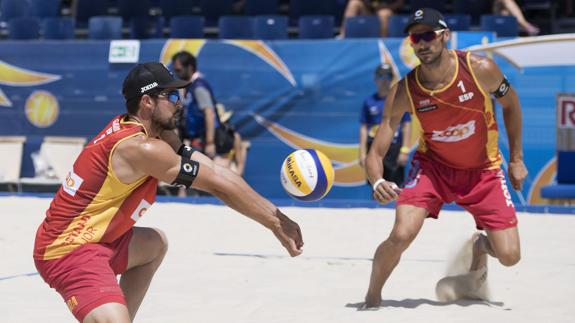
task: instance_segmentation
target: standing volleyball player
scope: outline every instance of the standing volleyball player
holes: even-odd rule
[[[381,292],[384,284],[399,261],[402,254],[417,235],[426,217],[437,218],[443,203],[456,202],[473,215],[477,228],[485,230],[486,234],[474,234],[473,257],[470,273],[476,273],[477,281],[470,285],[480,288],[487,274],[487,253],[506,266],[512,266],[520,260],[520,245],[515,210],[508,191],[504,174],[500,167],[502,160],[498,146],[498,131],[491,95],[501,104],[510,147],[509,176],[513,189],[520,190],[527,173],[523,160],[521,136],[521,108],[516,93],[498,67],[491,59],[472,55],[468,52],[450,50],[446,48],[450,33],[442,14],[432,9],[420,9],[413,13],[406,27],[413,49],[421,64],[395,85],[396,94],[393,103],[386,105],[382,122],[367,158],[367,171],[375,199],[384,204],[397,198],[395,224],[387,240],[380,244],[375,253],[369,287],[366,296],[366,307],[379,307],[381,300]],[[404,189],[398,189],[396,185],[381,178],[383,169],[382,162],[401,118],[406,111],[421,123],[420,143],[412,164],[412,169]]]
[[[292,257],[299,255],[303,244],[299,226],[284,215],[270,202],[259,195],[237,175],[225,168],[217,166],[206,156],[186,146],[175,146],[172,138],[177,136],[174,132],[182,108],[177,89],[187,86],[188,82],[174,79],[168,70],[160,63],[137,64],[129,73],[123,82],[123,94],[126,100],[127,113],[116,117],[87,145],[78,157],[61,188],[56,194],[36,235],[34,250],[34,260],[39,273],[48,284],[59,292],[79,322],[114,322],[125,323],[133,320],[153,277],[167,250],[166,238],[160,230],[133,226],[155,201],[158,180],[186,187],[192,186],[214,195],[239,212],[253,219],[272,231]],[[122,275],[118,285],[115,275]],[[164,134],[172,136],[160,139]]]

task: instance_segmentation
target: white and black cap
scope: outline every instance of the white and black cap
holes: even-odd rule
[[[171,72],[162,64],[158,62],[148,62],[146,63],[138,64],[130,71],[124,80],[122,91],[126,101],[138,97],[155,90],[162,89],[184,88],[189,85],[190,82],[174,78]]]
[[[438,11],[434,9],[428,8],[422,8],[417,10],[411,15],[409,20],[407,24],[404,29],[404,32],[407,33],[412,26],[418,24],[422,24],[430,26],[437,29],[443,29],[448,28],[447,24],[442,14]]]

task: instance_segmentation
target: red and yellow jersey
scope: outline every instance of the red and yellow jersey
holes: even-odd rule
[[[37,231],[34,250],[34,260],[48,260],[60,258],[85,243],[110,243],[129,230],[150,206],[155,202],[157,185],[157,179],[146,176],[131,184],[122,183],[116,176],[111,166],[111,157],[118,144],[132,137],[146,135],[144,127],[139,123],[124,121],[126,116],[118,116],[111,121],[80,153],[61,188],[57,192],[46,213],[46,217]]]
[[[411,106],[411,111],[414,121],[414,127],[419,127],[419,142],[418,151],[437,161],[454,168],[461,169],[494,169],[499,167],[501,163],[501,158],[498,146],[498,128],[496,122],[493,104],[489,94],[482,89],[471,67],[470,60],[470,52],[452,51],[450,53],[456,56],[456,71],[452,80],[443,88],[432,91],[423,87],[418,77],[418,67],[411,71],[404,79]]]

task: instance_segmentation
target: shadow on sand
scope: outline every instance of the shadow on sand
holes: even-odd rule
[[[359,311],[369,311],[378,310],[386,307],[399,308],[407,308],[411,309],[416,308],[422,305],[441,306],[446,306],[455,305],[463,307],[478,305],[498,308],[504,310],[512,310],[509,308],[504,308],[504,302],[496,302],[481,300],[460,300],[449,302],[442,302],[421,298],[419,299],[388,300],[382,300],[379,308],[365,308],[365,302],[351,303],[346,304],[346,307],[351,308],[355,308]]]

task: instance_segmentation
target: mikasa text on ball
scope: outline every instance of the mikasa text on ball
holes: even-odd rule
[[[330,161],[324,154],[317,150],[313,149],[297,150],[288,155],[284,161],[281,169],[280,178],[283,187],[292,198],[303,201],[315,201],[321,199],[328,193],[332,186],[334,178],[334,171]]]

